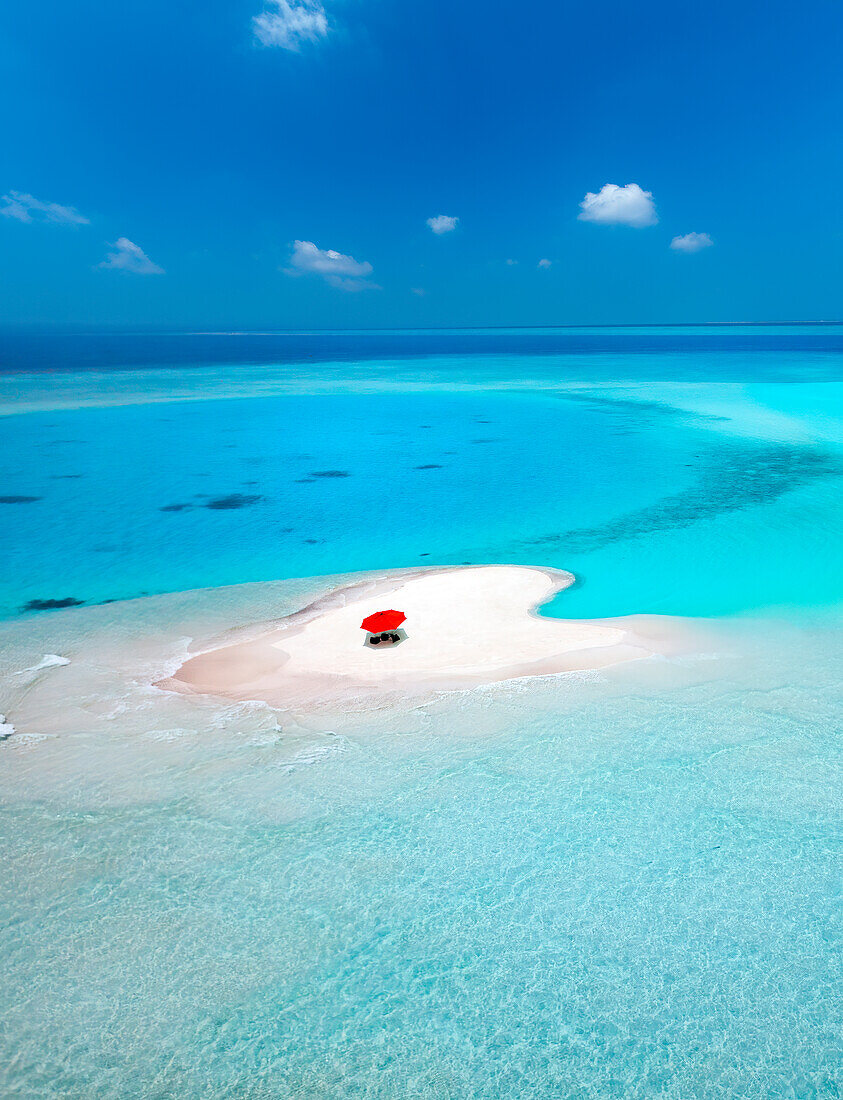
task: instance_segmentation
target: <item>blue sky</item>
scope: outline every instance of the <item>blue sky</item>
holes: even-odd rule
[[[512,3],[465,0],[147,0],[142,4],[44,0],[6,7],[0,27],[0,78],[5,108],[0,168],[1,322],[276,328],[652,322],[716,319],[839,318],[843,313],[843,223],[839,193],[843,164],[843,8],[837,0],[755,3]]]

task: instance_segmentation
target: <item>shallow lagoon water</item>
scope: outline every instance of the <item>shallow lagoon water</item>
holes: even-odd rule
[[[203,399],[201,367],[172,379],[194,391],[182,402],[76,408],[71,379],[55,409],[9,415],[3,422],[4,494],[42,497],[5,508],[0,709],[16,729],[0,746],[4,846],[0,1081],[4,1095],[63,1097],[757,1097],[838,1097],[841,1092],[840,844],[839,387],[832,356],[751,349],[739,375],[713,367],[710,384],[654,365],[655,378],[636,382],[622,359],[612,381],[516,356],[505,371],[462,361],[463,392],[444,393],[429,360],[400,385],[357,392],[355,371],[344,364],[334,393]],[[314,719],[265,708],[164,696],[149,685],[182,657],[189,640],[295,609],[332,582],[301,579],[362,569],[499,560],[569,567],[582,579],[544,613],[588,616],[642,612],[702,616],[698,651],[684,658],[438,696],[409,710],[399,704]],[[19,614],[28,599],[84,599],[85,607]],[[47,653],[71,662],[38,669]]]
[[[65,341],[68,369],[20,372],[21,351],[12,343],[10,370],[0,376],[3,481],[4,565],[0,583],[0,615],[11,616],[32,601],[71,599],[89,603],[189,588],[407,566],[508,561],[570,568],[581,582],[563,613],[587,617],[642,612],[705,616],[782,606],[835,605],[843,598],[837,550],[843,458],[843,334],[832,328],[745,336],[703,335],[665,332],[648,336],[608,334],[593,353],[432,356],[437,337],[406,336],[400,359],[332,363],[229,364],[237,338],[217,337],[218,362],[105,371],[83,336]],[[207,352],[209,338],[170,337],[166,354]],[[316,359],[335,346],[330,336],[309,338]],[[38,364],[48,353],[33,336],[30,357]],[[73,367],[87,348],[95,363]],[[140,350],[123,337],[120,355]],[[531,349],[541,337],[528,333],[521,339]],[[593,336],[569,336],[575,349]],[[493,338],[478,334],[481,350]]]

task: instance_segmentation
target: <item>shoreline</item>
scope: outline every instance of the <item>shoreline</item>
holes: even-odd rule
[[[239,701],[262,701],[281,706],[336,702],[344,699],[459,690],[525,678],[591,670],[675,652],[677,628],[656,616],[634,616],[605,620],[566,620],[541,616],[539,609],[576,580],[569,572],[541,567],[493,565],[395,570],[374,574],[348,585],[339,586],[288,616],[240,627],[202,646],[156,687],[179,694],[220,696]],[[367,647],[359,624],[364,616],[387,606],[407,612],[406,639],[400,645],[379,651]]]

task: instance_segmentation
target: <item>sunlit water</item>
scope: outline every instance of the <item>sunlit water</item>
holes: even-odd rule
[[[467,336],[309,336],[259,352],[256,338],[170,338],[164,345],[16,337],[7,344],[0,427],[2,545],[0,686],[3,865],[0,1094],[27,1097],[669,1097],[837,1097],[842,1093],[840,697],[842,336],[834,329],[593,334],[486,334]],[[165,695],[150,685],[177,665],[193,640],[294,610],[335,582],[307,579],[371,569],[499,561],[558,566],[579,577],[544,613],[588,617],[638,612],[703,617],[695,653],[592,673],[530,681],[318,718]],[[23,610],[34,601],[80,601],[66,610]]]

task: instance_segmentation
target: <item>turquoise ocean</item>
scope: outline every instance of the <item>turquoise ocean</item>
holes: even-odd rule
[[[840,632],[843,604],[843,325],[264,334],[5,332],[0,338],[0,784],[3,873],[0,882],[0,1095],[13,1097],[600,1098],[841,1097],[843,1089]],[[495,562],[562,567],[578,580],[542,611],[565,619],[647,614],[686,620],[701,640],[693,653],[589,673],[522,681],[315,721],[258,705],[170,697],[152,686],[198,640],[293,611],[352,573]]]

